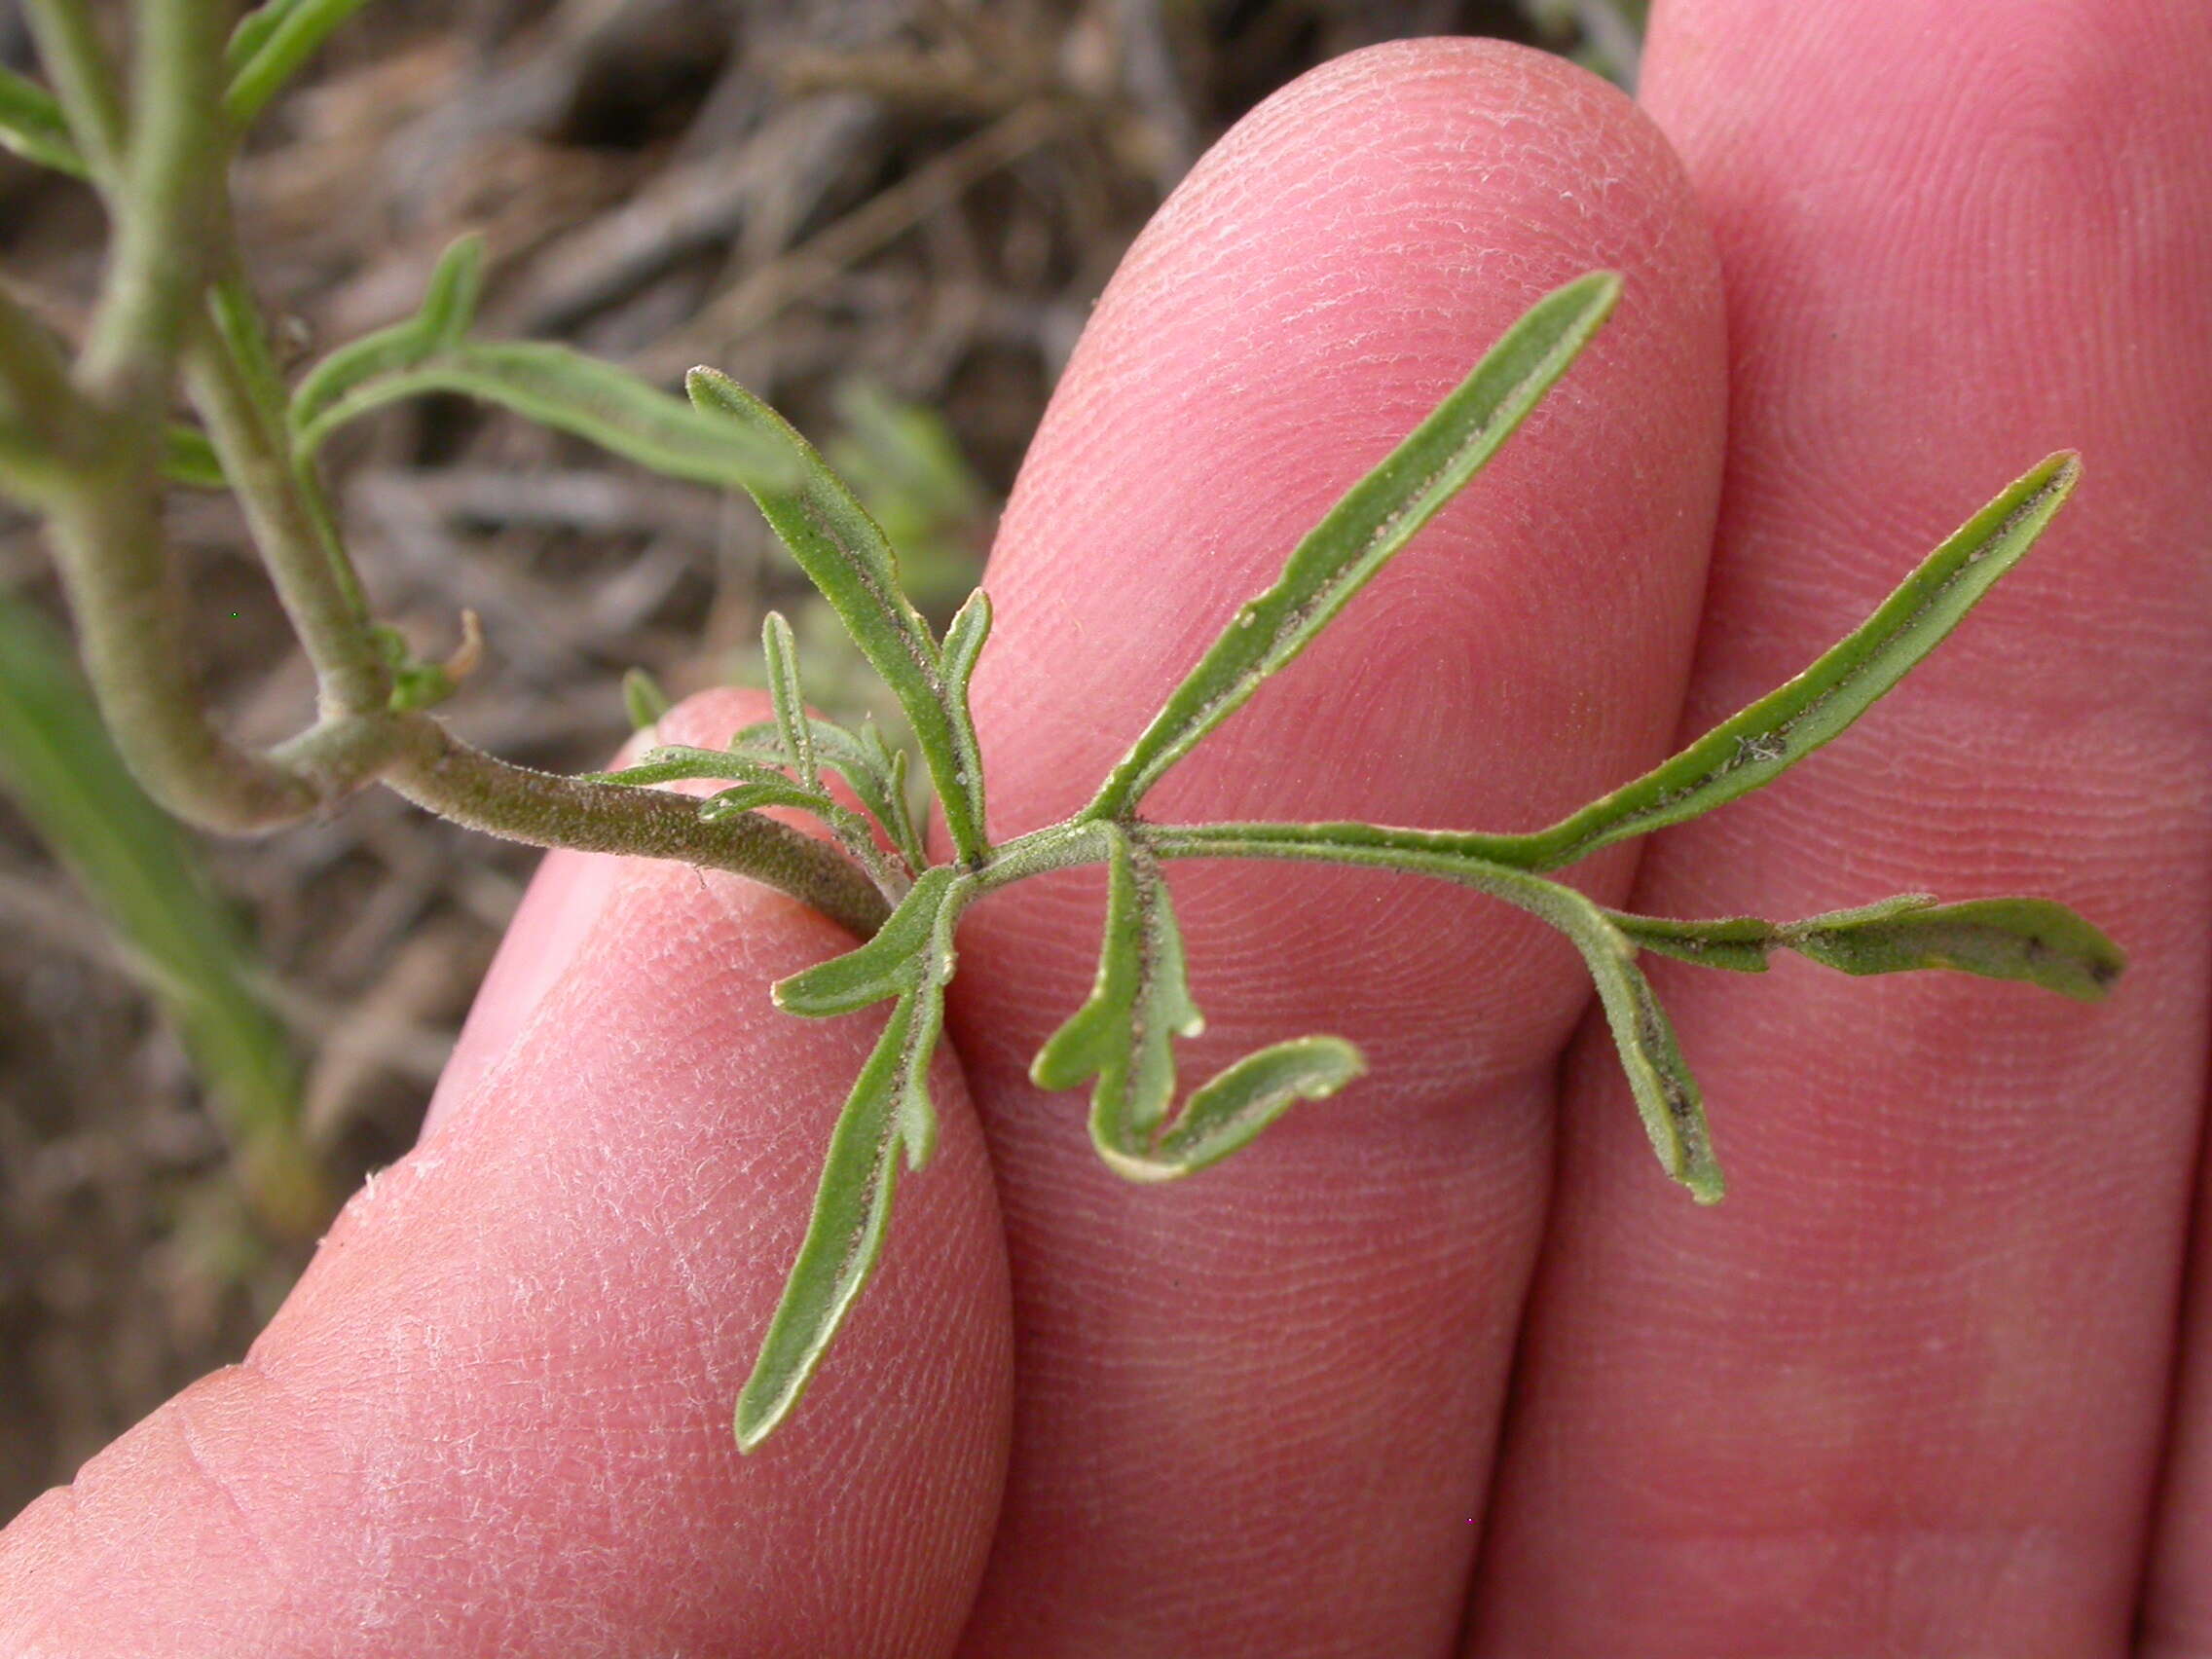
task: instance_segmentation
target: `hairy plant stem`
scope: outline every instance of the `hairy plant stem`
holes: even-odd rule
[[[136,71],[128,117],[89,10],[73,0],[31,0],[35,22],[69,121],[115,217],[115,243],[90,340],[72,378],[35,319],[3,294],[0,301],[0,462],[43,506],[95,696],[128,764],[159,801],[203,828],[251,833],[308,817],[379,778],[426,809],[472,828],[535,845],[664,858],[735,871],[778,887],[866,938],[889,912],[874,883],[833,847],[754,813],[708,823],[690,798],[573,780],[505,763],[463,743],[426,714],[391,709],[391,676],[316,475],[291,459],[283,389],[270,361],[261,314],[240,276],[223,178],[233,135],[221,110],[226,6],[203,0],[139,0],[133,11]],[[321,721],[268,755],[232,743],[207,717],[192,673],[183,591],[162,539],[160,460],[166,400],[180,367],[281,602],[317,673]]]
[[[223,194],[232,137],[221,113],[223,47],[229,8],[203,0],[142,0],[133,8],[134,51],[128,152],[111,207],[115,223],[106,280],[78,367],[78,382],[103,408],[159,426],[172,381],[176,356],[205,285],[215,240],[207,233]]]
[[[891,907],[865,873],[828,843],[754,812],[714,821],[700,819],[696,798],[660,791],[604,784],[535,771],[500,759],[461,742],[426,715],[398,716],[437,734],[423,751],[403,754],[384,780],[408,799],[455,823],[535,845],[675,860],[746,875],[791,894],[865,939],[879,929]]]
[[[211,298],[212,315],[196,330],[184,357],[186,384],[241,506],[283,608],[316,673],[321,712],[326,719],[383,710],[391,698],[391,674],[376,647],[358,584],[310,494],[313,482],[292,464],[282,423],[281,392],[268,364],[258,310],[235,272],[218,280]]]
[[[152,433],[140,428],[119,435],[108,465],[69,472],[65,490],[49,505],[49,535],[76,623],[86,667],[104,718],[131,770],[158,800],[191,822],[229,832],[256,832],[306,817],[320,803],[312,786],[283,767],[230,741],[213,724],[203,708],[184,635],[185,596],[163,547]]]

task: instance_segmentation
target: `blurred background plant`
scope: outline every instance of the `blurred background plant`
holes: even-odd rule
[[[490,245],[485,323],[498,334],[562,339],[671,385],[690,363],[712,362],[769,398],[822,444],[902,548],[909,588],[940,623],[971,586],[1020,454],[1100,287],[1147,216],[1206,145],[1251,105],[1314,63],[1388,37],[1483,32],[1554,48],[1632,82],[1643,6],[1637,0],[372,0],[272,109],[236,174],[242,231],[259,289],[285,316],[284,347],[300,360],[412,311],[440,249],[471,228]],[[0,504],[0,1520],[184,1382],[239,1355],[298,1272],[335,1197],[407,1149],[453,1034],[536,855],[429,820],[383,791],[261,842],[219,841],[178,830],[121,772],[59,641],[57,593],[28,519]],[[794,617],[817,701],[855,717],[871,682],[750,510],[624,466],[558,434],[443,397],[379,414],[331,444],[329,476],[380,612],[439,649],[463,608],[483,616],[494,660],[448,713],[463,735],[513,758],[562,771],[597,765],[626,731],[622,672],[641,666],[674,694],[757,675],[759,613],[773,604]],[[225,723],[250,740],[278,737],[313,688],[227,498],[178,491],[167,524],[194,591],[206,685]],[[65,337],[81,334],[102,246],[99,208],[83,186],[0,152],[0,268],[12,292]],[[0,0],[0,63],[32,68],[21,18]]]

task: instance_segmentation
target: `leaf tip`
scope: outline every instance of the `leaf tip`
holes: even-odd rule
[[[779,1425],[789,1411],[791,1396],[778,1397],[772,1393],[764,1394],[750,1382],[736,1402],[733,1423],[736,1444],[741,1455],[748,1455],[757,1450]]]

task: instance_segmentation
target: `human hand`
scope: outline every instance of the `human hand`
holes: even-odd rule
[[[1039,433],[990,571],[1000,618],[976,692],[1002,835],[1077,806],[1222,618],[1537,292],[1598,265],[1628,277],[1616,317],[1485,476],[1290,670],[1162,788],[1161,812],[1532,828],[1618,781],[1810,661],[1964,516],[2046,452],[2079,446],[2086,480],[2043,547],[1855,734],[1765,793],[1585,867],[1594,891],[1652,912],[1802,914],[1899,889],[2036,892],[2075,903],[2129,949],[2131,976],[2100,1010],[1966,978],[1844,981],[1788,963],[1761,979],[1653,968],[1710,1100],[1733,1197],[1702,1212],[1654,1169],[1604,1037],[1574,1039],[1587,983],[1563,944],[1518,914],[1403,878],[1243,866],[1175,871],[1208,1030],[1189,1067],[1312,1029],[1359,1042],[1372,1075],[1179,1189],[1132,1189],[1096,1164],[1075,1100],[1031,1089],[1027,1058],[1086,990],[1096,946],[1096,878],[1025,883],[965,927],[938,1161],[903,1190],[882,1268],[793,1421],[740,1459],[727,1417],[803,1228],[825,1135],[870,1030],[776,1014],[764,985],[846,941],[776,894],[680,868],[554,856],[517,921],[417,1152],[357,1198],[250,1359],[173,1401],[0,1537],[0,1653],[119,1654],[1347,1654],[1479,1653],[2084,1653],[2120,1649],[2139,1609],[2154,1653],[2212,1645],[2212,1303],[2185,1308],[2212,915],[2212,601],[2201,529],[2212,510],[2212,15],[2182,0],[1966,9],[1903,0],[1791,7],[1687,0],[1660,14],[1645,73],[1653,126],[1591,80],[1531,55],[1464,41],[1387,49],[1336,64],[1272,101],[1217,150],[1129,257]],[[719,740],[743,717],[727,697],[687,705],[670,737]]]

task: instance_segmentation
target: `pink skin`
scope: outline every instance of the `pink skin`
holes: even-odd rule
[[[1097,313],[1026,464],[988,579],[1002,618],[977,692],[1002,837],[1076,805],[1215,626],[1535,292],[1601,263],[1630,276],[1617,319],[1483,481],[1154,800],[1161,816],[1290,815],[1531,828],[1802,666],[1963,516],[2049,448],[2081,446],[2088,477],[2046,547],[1861,730],[1761,797],[1588,866],[1591,890],[1660,911],[1802,913],[1908,887],[2065,897],[2120,937],[2136,968],[2102,1010],[1983,981],[1657,974],[1711,1099],[1733,1196],[1704,1212],[1660,1178],[1558,941],[1473,897],[1406,881],[1277,867],[1179,866],[1174,877],[1211,1026],[1186,1075],[1275,1037],[1323,1028],[1362,1043],[1375,1074],[1181,1190],[1134,1190],[1096,1168],[1075,1097],[1039,1097],[1021,1076],[1038,1038],[1083,994],[1096,943],[1096,877],[1055,878],[991,901],[965,928],[939,1162],[903,1185],[883,1270],[799,1414],[757,1456],[735,1456],[726,1418],[803,1223],[822,1139],[871,1026],[775,1015],[763,986],[840,940],[792,903],[721,878],[608,861],[550,859],[483,993],[421,1149],[358,1198],[247,1364],[188,1390],[0,1536],[0,1652],[15,1654],[1318,1654],[2120,1653],[2137,1615],[2160,1656],[2212,1652],[2212,1307],[2181,1304],[2204,1061],[2212,859],[2212,16],[2193,0],[2055,0],[1967,10],[1928,0],[1686,0],[1660,10],[1646,74],[1649,119],[1577,71],[1499,46],[1438,42],[1362,54],[1280,93],[1219,147],[1138,244]],[[728,695],[679,712],[683,737],[714,741],[755,712]]]

